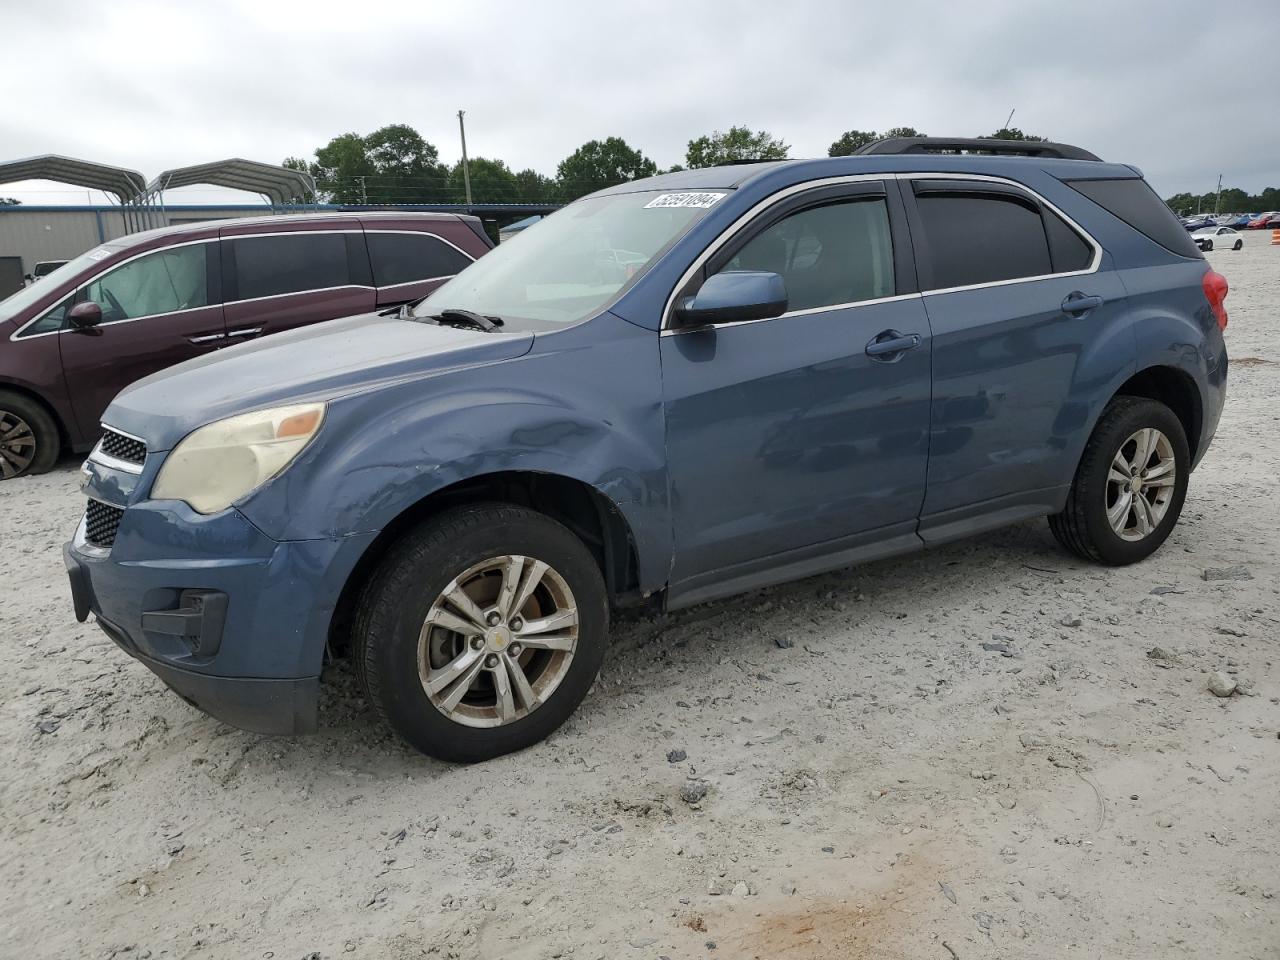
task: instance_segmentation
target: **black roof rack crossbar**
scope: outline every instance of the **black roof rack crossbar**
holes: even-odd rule
[[[1092,161],[1100,161],[1099,156],[1076,146],[1048,141],[1025,141],[988,138],[896,137],[877,140],[860,147],[855,153],[859,155],[883,155],[933,153],[945,151],[975,152],[1044,158],[1068,159]]]

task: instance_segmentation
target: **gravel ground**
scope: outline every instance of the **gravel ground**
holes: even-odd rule
[[[1064,555],[1039,522],[905,559],[856,568],[664,618],[624,620],[601,678],[575,718],[546,744],[478,767],[445,766],[411,754],[377,725],[342,666],[330,672],[319,736],[274,740],[234,731],[188,708],[91,625],[74,623],[59,552],[82,507],[74,463],[0,489],[0,639],[7,668],[0,675],[0,955],[17,957],[452,958],[979,958],[1280,957],[1280,651],[1276,651],[1280,443],[1280,248],[1251,233],[1244,251],[1208,254],[1231,282],[1231,396],[1216,442],[1193,480],[1181,523],[1156,557],[1132,569],[1102,570]],[[1250,693],[1221,699],[1206,690],[1212,671],[1223,671]]]

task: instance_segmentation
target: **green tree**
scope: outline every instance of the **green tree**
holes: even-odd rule
[[[688,142],[686,163],[689,168],[699,168],[752,160],[768,160],[787,159],[790,147],[783,141],[764,130],[753,132],[748,128],[733,126],[726,132],[717,131]]]
[[[515,194],[516,203],[551,203],[560,202],[561,198],[560,185],[553,179],[527,168],[514,174]]]
[[[928,135],[921,132],[912,127],[905,126],[889,128],[882,134],[882,138],[914,137],[923,137]]]
[[[1017,141],[1040,142],[1045,142],[1047,138],[1031,134],[1027,134],[1017,128],[1010,128],[1006,127],[998,130],[991,134],[986,135],[984,138]]]
[[[597,140],[588,141],[559,163],[557,170],[557,179],[566,198],[571,199],[607,187],[653,175],[657,172],[656,164],[618,137],[609,137],[603,141]]]
[[[9,197],[0,197],[0,206],[21,205],[22,201],[18,199]]]
[[[355,133],[346,133],[334,138],[326,145],[316,150],[316,162],[311,165],[311,172],[316,181],[318,192],[330,201],[337,203],[363,203],[367,196],[368,180],[376,173],[363,136]]]
[[[469,161],[469,176],[473,203],[510,203],[519,201],[517,181],[516,177],[503,161],[472,156]],[[450,202],[460,203],[465,201],[465,182],[462,164],[460,160],[451,169],[449,175],[449,190]]]
[[[365,150],[374,169],[373,183],[369,191],[369,201],[373,203],[424,203],[438,200],[446,190],[449,170],[439,162],[437,149],[412,128],[402,124],[392,124],[379,129],[364,138]]]
[[[829,146],[828,156],[832,157],[853,155],[860,147],[879,139],[879,135],[873,131],[848,130]]]

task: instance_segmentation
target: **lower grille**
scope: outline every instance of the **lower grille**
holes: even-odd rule
[[[124,510],[95,500],[89,500],[85,516],[85,534],[87,542],[97,547],[108,548],[114,544],[119,524]]]

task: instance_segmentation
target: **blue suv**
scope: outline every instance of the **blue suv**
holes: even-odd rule
[[[242,729],[292,735],[317,728],[319,675],[326,657],[348,648],[375,710],[416,749],[441,758],[474,762],[535,743],[562,724],[589,690],[605,654],[611,612],[632,605],[674,609],[1044,516],[1069,552],[1101,564],[1126,565],[1151,555],[1178,521],[1191,471],[1211,442],[1225,398],[1225,285],[1138,171],[1064,144],[896,138],[849,157],[697,169],[624,184],[582,198],[492,252],[414,306],[329,322],[221,351],[154,375],[124,390],[104,414],[104,435],[82,469],[88,508],[65,554],[78,619],[94,614],[103,630],[193,705]]]

